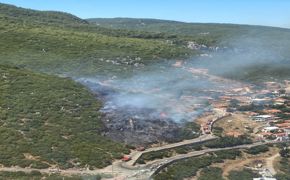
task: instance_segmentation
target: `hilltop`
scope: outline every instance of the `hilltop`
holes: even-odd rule
[[[10,18],[16,20],[23,20],[31,22],[39,23],[44,24],[60,24],[58,25],[65,24],[87,24],[88,22],[71,14],[62,12],[52,11],[40,11],[18,7],[12,5],[4,4],[0,4],[0,13],[2,17]]]
[[[290,34],[290,29],[272,27],[264,26],[246,25],[234,24],[212,23],[192,23],[175,21],[167,20],[154,19],[150,19],[120,18],[91,18],[86,20],[90,23],[94,24],[100,27],[104,27],[118,29],[122,29],[141,30],[149,32],[159,32],[175,34],[187,36],[192,36],[203,37],[208,36],[213,39],[222,41],[223,39],[232,37],[237,36],[243,36],[258,35],[263,36],[265,34],[269,35],[271,34],[281,37],[280,33]]]

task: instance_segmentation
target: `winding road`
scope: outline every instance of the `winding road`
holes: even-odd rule
[[[105,174],[114,177],[113,179],[126,180],[134,180],[139,179],[146,180],[151,179],[152,176],[167,166],[177,161],[206,154],[207,153],[225,150],[238,149],[242,149],[249,148],[265,144],[280,143],[275,141],[269,142],[259,142],[251,144],[242,145],[231,147],[210,149],[206,149],[198,151],[193,151],[186,154],[179,154],[171,157],[160,159],[154,160],[141,165],[136,165],[136,161],[145,153],[160,151],[194,144],[201,143],[212,140],[219,138],[211,134],[204,134],[199,137],[194,139],[186,140],[176,143],[168,144],[163,146],[150,148],[143,151],[132,151],[130,155],[131,160],[127,162],[123,162],[120,160],[114,161],[111,165],[106,167],[102,169],[98,169],[92,170],[76,168],[63,170],[61,169],[55,169],[51,168],[45,169],[23,168],[19,167],[0,167],[0,171],[15,172],[20,171],[28,173],[32,171],[37,171],[48,174],[58,173],[62,175],[76,175],[80,176]],[[223,112],[218,112],[217,120],[224,116]]]
[[[138,151],[134,151],[136,152],[131,153],[131,160],[126,163],[131,166],[135,165],[137,160],[144,154],[146,153],[159,151],[163,150],[170,149],[183,146],[188,145],[205,142],[208,141],[213,140],[219,138],[211,134],[204,134],[206,135],[202,135],[199,137],[194,139],[186,140],[176,143],[168,144],[163,146],[150,148],[140,152]]]
[[[0,171],[16,172],[20,171],[28,173],[32,171],[38,171],[42,173],[46,173],[49,174],[54,173],[58,173],[62,175],[80,175],[78,176],[87,175],[92,175],[105,174],[113,176],[120,179],[127,180],[132,180],[141,179],[145,180],[151,179],[152,176],[157,173],[162,169],[171,164],[177,161],[206,154],[208,153],[220,151],[224,150],[241,149],[245,149],[265,144],[280,143],[278,142],[259,142],[251,144],[242,145],[231,147],[222,148],[206,149],[203,150],[190,152],[186,154],[181,154],[171,157],[156,160],[148,162],[144,165],[134,165],[137,159],[144,153],[158,150],[169,149],[174,147],[178,147],[178,144],[182,146],[187,144],[186,142],[190,144],[197,142],[200,142],[200,138],[196,138],[198,139],[177,143],[171,145],[171,146],[151,148],[146,151],[140,152],[134,152],[134,160],[127,162],[123,162],[119,160],[114,162],[113,164],[103,169],[90,170],[78,169],[67,169],[65,170],[47,169],[21,168],[22,167],[0,167]],[[205,141],[217,137],[207,136],[203,136],[203,141]]]

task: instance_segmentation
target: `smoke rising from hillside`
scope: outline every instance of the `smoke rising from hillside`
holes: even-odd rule
[[[212,74],[220,76],[236,77],[243,80],[243,76],[247,77],[249,68],[264,65],[275,66],[284,62],[287,57],[283,55],[284,49],[278,44],[273,43],[265,44],[268,41],[262,41],[258,39],[245,38],[243,39],[237,39],[231,42],[232,48],[225,49],[217,52],[206,52],[209,56],[197,57],[184,61],[169,61],[148,66],[127,78],[111,77],[92,77],[78,79],[80,81],[103,97],[104,103],[103,111],[106,112],[119,108],[142,109],[142,108],[154,110],[154,116],[162,118],[170,118],[176,122],[187,121],[191,121],[208,107],[208,101],[215,98],[227,90],[237,87],[242,87],[241,83],[218,77]],[[254,76],[258,76],[264,73],[260,71]]]
[[[78,80],[91,88],[95,92],[105,91],[103,112],[111,111],[117,108],[121,108],[152,109],[155,111],[155,116],[162,118],[168,118],[173,120],[176,122],[193,120],[199,114],[206,109],[208,99],[212,96],[216,96],[218,93],[211,93],[209,90],[223,91],[227,87],[231,85],[212,81],[207,74],[205,69],[196,69],[192,67],[189,67],[185,64],[180,64],[178,67],[170,65],[176,63],[175,61],[168,64],[160,64],[156,66],[148,68],[146,72],[142,72],[126,79],[113,78],[100,81],[98,78],[83,78]]]

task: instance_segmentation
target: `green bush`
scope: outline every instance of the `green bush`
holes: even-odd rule
[[[253,147],[246,150],[245,152],[249,154],[253,154],[254,155],[267,152],[268,150],[269,152],[269,147],[266,145],[262,145],[254,147]]]
[[[252,142],[252,140],[247,137],[242,137],[234,138],[236,137],[225,136],[227,137],[222,137],[218,139],[211,141],[207,142],[205,145],[206,147],[211,148],[222,148],[235,146],[240,145],[247,144],[251,144]]]
[[[261,176],[259,174],[252,171],[248,169],[244,169],[241,171],[232,171],[230,172],[228,177],[229,179],[230,180],[252,180],[253,178],[257,178]]]
[[[202,171],[200,173],[200,178],[199,176],[198,180],[224,180],[224,178],[222,176],[222,170],[221,168],[213,167],[209,167],[202,169]]]
[[[164,180],[162,179],[166,178],[169,180],[178,180],[186,178],[195,176],[198,170],[205,168],[207,168],[212,164],[227,159],[234,159],[242,154],[241,153],[241,152],[237,150],[231,150],[229,151],[222,151],[198,157],[194,157],[183,160],[177,161],[170,165],[154,176],[154,180]],[[215,169],[212,171],[219,172],[219,170]]]

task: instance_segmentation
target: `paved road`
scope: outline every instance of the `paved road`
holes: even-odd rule
[[[150,148],[145,150],[145,151],[140,152],[136,151],[131,154],[130,155],[132,159],[125,164],[131,165],[129,166],[134,166],[136,162],[142,155],[146,153],[159,151],[169,149],[192,144],[199,143],[215,139],[219,138],[215,136],[210,134],[206,134],[194,139],[181,141],[181,142],[169,144],[163,146]]]
[[[132,166],[128,163],[124,163],[121,161],[115,161],[112,165],[107,167],[103,169],[90,170],[74,169],[59,170],[58,173],[65,175],[89,175],[106,174],[113,175],[123,180],[134,180],[139,179],[148,180],[154,174],[165,167],[174,162],[188,158],[199,156],[207,153],[225,150],[250,148],[256,146],[265,144],[278,143],[280,142],[259,142],[257,143],[249,144],[223,148],[207,149],[198,151],[194,151],[187,154],[182,154],[167,158],[155,160],[148,163],[144,165],[140,165]],[[39,171],[42,173],[47,173],[49,174],[57,171],[54,169],[35,169],[31,168],[11,167],[0,167],[0,171],[5,171],[14,172],[19,171],[26,172],[30,172],[34,170]]]
[[[212,134],[208,134],[202,133],[204,134],[199,137],[194,139],[187,140],[181,141],[183,142],[174,143],[166,145],[159,147],[155,147],[144,150],[146,151],[139,152],[137,151],[130,154],[130,155],[132,159],[126,163],[128,167],[129,166],[133,166],[135,165],[137,160],[144,154],[146,153],[159,151],[169,149],[192,144],[199,143],[211,140],[217,139],[219,137],[217,137]],[[230,115],[231,114],[228,114],[224,111],[217,109],[214,110],[215,114],[210,130],[212,130],[212,127],[214,123],[223,118]]]
[[[150,177],[161,169],[165,168],[165,167],[174,162],[185,159],[202,155],[212,152],[215,152],[224,150],[241,149],[245,149],[257,146],[267,144],[278,143],[280,142],[257,142],[257,143],[242,145],[232,147],[220,148],[210,149],[206,149],[204,150],[191,152],[187,154],[182,154],[167,158],[165,158],[149,162],[145,165],[151,169],[151,172],[146,174]]]

